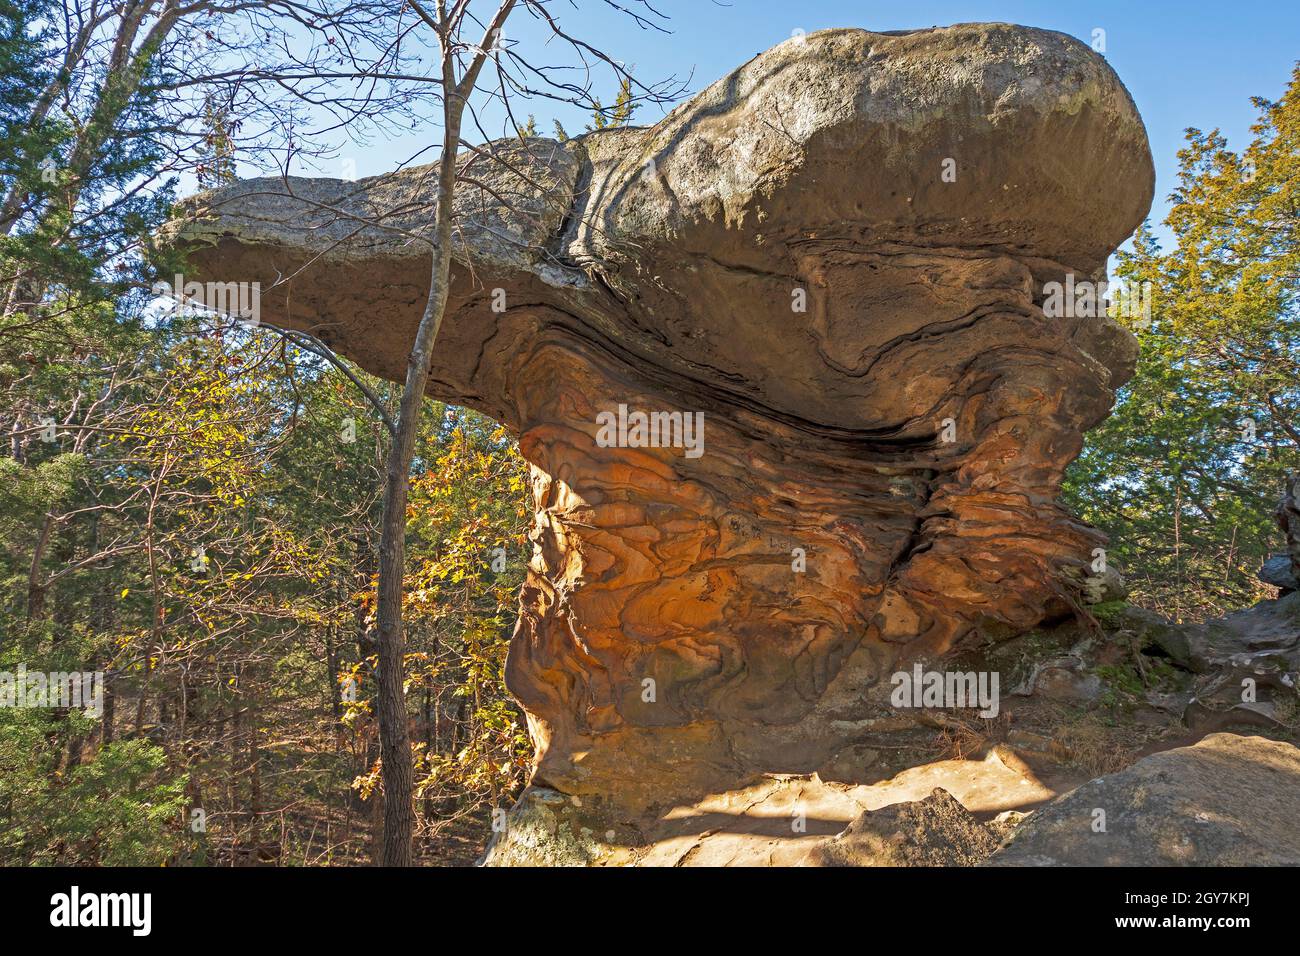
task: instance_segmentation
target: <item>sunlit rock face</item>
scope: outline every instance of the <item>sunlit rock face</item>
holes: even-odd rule
[[[1071,607],[1063,572],[1084,567],[1102,540],[1055,504],[1062,473],[1133,369],[1135,342],[1106,316],[1044,314],[1045,284],[1102,278],[1107,255],[1140,223],[1152,200],[1153,172],[1145,131],[1128,94],[1100,55],[1061,33],[980,23],[898,34],[835,29],[788,41],[758,56],[649,128],[603,131],[573,140],[499,143],[508,165],[477,164],[458,194],[456,264],[448,313],[433,361],[431,395],[481,410],[511,427],[533,468],[534,542],[506,678],[530,718],[540,784],[637,808],[770,772],[808,772],[865,738],[901,662],[944,655],[964,640],[1012,635]],[[180,231],[200,279],[262,283],[262,320],[312,332],[374,373],[398,380],[427,292],[434,179],[429,167],[369,181],[256,180],[196,198]]]

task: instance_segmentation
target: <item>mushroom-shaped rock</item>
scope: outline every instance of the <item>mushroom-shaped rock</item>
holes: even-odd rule
[[[448,311],[433,359],[430,394],[479,409],[511,427],[533,469],[533,549],[506,680],[529,715],[541,782],[569,795],[601,794],[634,806],[731,783],[754,772],[808,772],[867,735],[899,662],[946,653],[973,632],[1008,636],[1070,606],[1063,569],[1083,569],[1102,540],[1055,503],[1063,470],[1081,449],[1081,433],[1106,415],[1136,356],[1133,338],[1103,314],[1045,314],[1045,286],[1102,279],[1107,256],[1143,219],[1153,194],[1153,172],[1144,128],[1121,82],[1093,50],[1062,34],[996,23],[891,34],[835,29],[788,41],[753,59],[651,127],[605,130],[561,143],[534,137],[464,154],[455,211],[455,259]],[[428,290],[435,171],[430,166],[363,181],[257,179],[196,198],[178,232],[201,279],[261,283],[263,320],[311,332],[374,373],[399,379]]]

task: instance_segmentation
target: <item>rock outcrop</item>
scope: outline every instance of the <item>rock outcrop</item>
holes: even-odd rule
[[[1264,582],[1280,588],[1283,594],[1300,589],[1300,476],[1292,476],[1287,482],[1282,498],[1275,513],[1275,519],[1284,536],[1287,547],[1285,551],[1269,558],[1261,569],[1259,576]]]
[[[1008,636],[1071,608],[1101,538],[1055,503],[1061,475],[1134,367],[1134,339],[1095,308],[1045,315],[1052,282],[1083,289],[1149,210],[1154,178],[1144,127],[1127,92],[1104,60],[1079,41],[1058,33],[994,23],[889,34],[834,29],[785,42],[750,61],[650,127],[605,130],[562,143],[536,138],[491,144],[498,161],[466,154],[456,205],[456,260],[446,320],[433,359],[430,394],[478,409],[509,426],[533,468],[534,542],[507,674],[537,743],[537,782],[568,798],[613,800],[634,810],[671,799],[732,788],[762,773],[808,773],[869,740],[900,662],[941,657],[974,632]],[[399,379],[428,288],[433,168],[362,181],[257,179],[196,199],[179,231],[199,280],[260,282],[262,321],[311,332],[373,373]]]
[[[999,838],[995,829],[980,822],[946,791],[938,788],[922,801],[899,803],[864,813],[837,836],[818,845],[801,861],[802,865],[819,867],[974,866],[984,861],[998,849]]]
[[[1216,733],[1193,746],[1158,752],[1119,772],[1090,781],[1038,810],[1015,830],[1007,845],[988,860],[988,865],[1178,866],[1300,865],[1300,750],[1286,742]]]
[[[617,866],[682,867],[972,865],[990,856],[1018,817],[1058,796],[1006,747],[997,746],[980,759],[940,760],[909,768],[870,785],[849,785],[821,775],[766,775],[747,786],[664,807],[659,813],[630,820],[625,808],[606,800],[585,799],[536,786],[527,789],[488,849],[485,862],[495,866]]]

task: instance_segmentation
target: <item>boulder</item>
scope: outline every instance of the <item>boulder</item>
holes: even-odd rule
[[[556,867],[582,867],[594,865],[620,865],[631,861],[632,853],[620,845],[620,827],[605,815],[599,806],[585,806],[580,799],[543,787],[528,787],[507,815],[494,815],[493,832],[482,861],[495,866]]]
[[[1300,589],[1300,476],[1292,476],[1287,480],[1282,497],[1275,513],[1275,518],[1286,542],[1286,551],[1270,558],[1261,569],[1260,577],[1264,582],[1279,587],[1284,593]]]
[[[541,138],[493,142],[460,158],[468,178],[455,197],[455,266],[428,392],[505,422],[531,466],[537,518],[506,681],[526,711],[537,754],[535,784],[565,795],[615,799],[633,808],[734,786],[758,773],[810,773],[871,736],[872,715],[888,710],[891,671],[914,659],[937,660],[978,629],[1011,636],[1080,604],[1066,570],[1081,574],[1104,539],[1056,503],[1063,472],[1134,369],[1135,339],[1103,313],[1046,314],[1048,298],[1103,276],[1107,257],[1144,219],[1153,194],[1153,171],[1145,130],[1128,93],[1102,56],[1064,34],[1003,24],[966,24],[897,34],[833,29],[786,41],[745,64],[651,127],[604,130],[561,143]],[[262,321],[311,333],[375,374],[399,380],[428,291],[434,177],[430,166],[357,182],[264,178],[196,197],[172,231],[200,282],[259,282]]]
[[[1214,673],[1230,667],[1241,667],[1292,675],[1300,671],[1300,593],[1290,592],[1277,599],[1262,601],[1251,607],[1230,613],[1202,624],[1183,626],[1193,667],[1203,673]]]
[[[1271,555],[1263,564],[1258,573],[1259,579],[1264,582],[1280,589],[1283,594],[1300,589],[1292,561],[1292,555],[1288,552]]]
[[[1000,840],[998,832],[990,826],[981,823],[944,789],[937,788],[922,801],[895,804],[864,813],[841,833],[813,848],[800,864],[806,866],[972,866],[981,863],[997,850]]]
[[[1022,696],[1037,695],[1044,698],[1066,701],[1093,701],[1104,691],[1102,680],[1095,674],[1088,671],[1086,662],[1079,657],[1067,656],[1035,662],[1025,682],[1012,692]]]
[[[1193,866],[1300,865],[1300,749],[1280,741],[1222,733],[1207,736],[1195,745],[1156,753],[1119,772],[1090,781],[1041,808],[1015,830],[1008,843],[986,862],[996,866]]]

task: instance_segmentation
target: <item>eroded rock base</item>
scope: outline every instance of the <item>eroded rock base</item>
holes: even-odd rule
[[[1194,865],[1295,861],[1300,840],[1293,821],[1300,819],[1300,695],[1300,594],[1291,594],[1205,624],[1177,626],[1117,600],[1092,606],[1101,630],[1074,621],[962,652],[952,667],[997,670],[1005,680],[1000,714],[984,720],[971,711],[923,710],[839,724],[839,732],[860,737],[809,773],[759,775],[741,786],[636,812],[623,805],[534,786],[527,791],[486,854],[488,865],[798,866],[1015,865]],[[1102,809],[1106,830],[1093,830]]]

